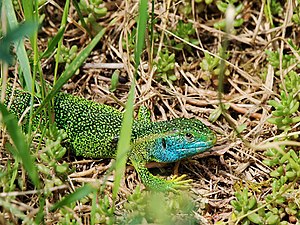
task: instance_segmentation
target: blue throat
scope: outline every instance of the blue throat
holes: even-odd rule
[[[200,141],[189,142],[183,139],[177,138],[163,138],[156,140],[153,144],[152,148],[149,149],[151,153],[151,157],[154,161],[161,162],[174,162],[184,158],[190,157],[203,152],[210,148],[214,145],[215,141],[215,140],[208,141],[198,140]]]

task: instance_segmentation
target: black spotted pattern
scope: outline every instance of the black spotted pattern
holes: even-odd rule
[[[115,156],[116,150],[115,138],[118,137],[122,120],[122,113],[115,109],[109,106],[100,104],[81,98],[67,94],[59,93],[55,98],[54,113],[55,111],[55,121],[58,127],[65,130],[68,136],[71,145],[77,156],[81,156],[95,158],[110,158]]]

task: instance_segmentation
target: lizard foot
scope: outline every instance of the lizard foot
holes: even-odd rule
[[[173,175],[171,179],[166,181],[168,187],[167,189],[173,192],[178,192],[180,190],[185,190],[189,188],[192,181],[192,179],[185,179],[187,175],[180,175],[182,176]]]

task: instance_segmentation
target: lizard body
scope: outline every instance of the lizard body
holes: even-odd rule
[[[151,122],[148,111],[142,107],[139,112],[138,119],[133,122],[131,146],[128,157],[130,161],[137,171],[143,183],[148,187],[157,190],[173,190],[179,188],[187,182],[182,177],[166,180],[152,175],[145,166],[146,163],[151,161],[162,162],[174,162],[194,155],[205,151],[213,146],[216,141],[216,137],[214,133],[201,122],[196,119],[177,118],[169,121]],[[122,124],[123,114],[115,108],[61,92],[56,95],[54,99],[54,107],[55,121],[59,129],[64,129],[67,134],[69,143],[74,153],[78,156],[93,158],[114,158],[116,154],[117,143],[120,130]],[[19,118],[29,105],[30,99],[30,94],[16,89],[10,105],[9,102],[11,92],[8,88],[5,104],[10,106],[10,110]]]

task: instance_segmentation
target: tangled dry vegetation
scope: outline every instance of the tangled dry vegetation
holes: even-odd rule
[[[169,205],[161,211],[169,215],[169,221],[157,218],[148,212],[149,193],[144,190],[135,171],[128,166],[113,214],[111,207],[111,195],[113,174],[110,170],[110,160],[93,160],[76,158],[69,153],[57,162],[61,165],[68,164],[68,170],[61,174],[38,158],[38,163],[48,168],[48,175],[41,173],[45,186],[50,188],[41,204],[41,195],[33,189],[20,166],[17,173],[9,176],[17,176],[12,189],[2,188],[0,220],[4,223],[18,224],[21,220],[30,222],[40,214],[40,207],[49,207],[85,183],[105,183],[105,188],[97,200],[96,223],[107,224],[119,223],[142,224],[152,223],[163,224],[226,224],[297,224],[300,216],[298,181],[299,153],[299,103],[300,97],[299,58],[299,2],[288,0],[252,1],[200,1],[192,0],[170,1],[149,1],[149,19],[144,50],[136,86],[135,109],[145,104],[151,111],[152,120],[166,120],[177,117],[196,117],[209,126],[218,136],[218,143],[212,150],[201,155],[159,168],[153,168],[150,172],[164,176],[172,174],[187,174],[193,181],[187,193],[179,197],[166,193],[159,202],[156,195],[150,201]],[[63,44],[58,71],[63,71],[101,28],[107,26],[107,31],[86,61],[67,84],[63,85],[63,91],[115,107],[123,111],[134,72],[133,58],[139,1],[84,1],[80,0],[79,5],[88,30],[81,23],[74,2],[70,3],[68,20],[63,37]],[[38,36],[38,47],[40,52],[44,52],[50,40],[55,37],[60,27],[65,1],[41,1],[39,11],[42,22]],[[89,224],[94,197],[87,196],[83,199],[53,212],[46,212],[44,218],[45,224]],[[55,52],[40,62],[45,80],[51,85],[54,79],[53,75],[55,60]],[[234,28],[228,35],[225,31],[225,12],[228,7],[228,2],[232,3],[235,11]],[[13,159],[2,147],[1,175]],[[15,8],[20,22],[23,17],[22,8],[15,2]],[[17,67],[10,67],[9,74],[13,79],[18,76]],[[288,109],[286,114],[273,112]],[[220,94],[220,81],[224,93]],[[221,57],[226,62],[222,68]],[[33,146],[39,146],[38,142],[34,141]],[[27,48],[29,52],[31,48],[28,43]],[[9,206],[17,210],[8,210]],[[25,217],[19,217],[18,211]],[[116,79],[112,74],[119,75]]]

